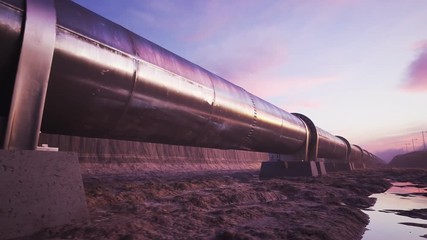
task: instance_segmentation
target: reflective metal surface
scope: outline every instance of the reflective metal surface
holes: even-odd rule
[[[351,145],[351,150],[349,158],[349,161],[352,162],[360,161],[362,158],[363,152],[362,148],[356,145]]]
[[[152,142],[229,149],[240,149],[285,154],[295,153],[305,150],[307,137],[310,133],[301,119],[249,93],[243,89],[172,53],[108,20],[91,12],[70,1],[55,1],[57,17],[56,36],[53,58],[41,130],[48,133]],[[0,0],[0,36],[2,40],[1,49],[13,49],[0,56],[0,84],[6,85],[14,81],[13,72],[14,60],[20,44],[19,37],[22,31],[22,1],[12,0]],[[318,157],[344,159],[347,153],[347,145],[345,141],[319,128],[314,126],[318,143]],[[9,105],[4,103],[2,112],[2,116],[7,116]],[[2,91],[0,98],[7,100],[7,91]],[[9,56],[11,61],[4,59]]]
[[[351,145],[349,141],[345,138],[341,136],[335,136],[344,142],[346,146],[346,154],[344,158],[343,159],[343,160],[348,161],[349,161],[350,156],[351,152]]]
[[[362,161],[366,162],[365,163],[370,161],[371,158],[372,160],[371,152],[370,154],[367,150],[363,149]]]
[[[341,139],[333,135],[318,127],[317,126],[317,130],[319,137],[319,144],[318,157],[323,158],[328,158],[341,159],[345,158],[347,152],[347,148],[345,142]]]
[[[316,126],[315,125],[311,119],[304,115],[299,113],[293,113],[291,114],[299,118],[304,122],[306,129],[306,139],[307,139],[305,151],[304,156],[304,160],[307,161],[317,161],[318,155],[318,144],[319,140]]]
[[[34,150],[37,146],[45,99],[55,40],[56,24],[56,18],[53,0],[34,0],[26,2],[25,26],[21,51],[15,80],[13,90],[5,135],[3,144],[5,149],[25,149]]]
[[[0,2],[0,55],[0,116],[1,120],[0,131],[2,134],[0,137],[0,146],[3,147],[4,138],[4,134],[6,130],[7,121],[9,113],[13,90],[14,81],[18,64],[19,56],[22,40],[21,31],[21,27],[23,20],[23,12],[10,5],[1,4]]]
[[[68,1],[57,2],[58,20],[57,38],[42,131],[52,133],[133,140],[228,149],[240,149],[284,153],[292,153],[304,147],[306,131],[303,123],[297,118],[237,86],[162,48]]]

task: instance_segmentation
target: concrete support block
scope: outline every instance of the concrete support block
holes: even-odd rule
[[[351,171],[355,170],[355,167],[353,162],[349,162],[350,167]]]
[[[317,167],[316,162],[312,161],[307,162],[299,161],[287,161],[283,162],[279,161],[267,161],[262,163],[260,173],[260,178],[271,178],[289,176],[293,177],[310,176],[319,176],[318,168]]]
[[[366,167],[365,163],[359,162],[355,162],[353,163],[354,165],[354,169],[366,169]]]
[[[334,162],[327,162],[325,163],[326,171],[331,172],[349,171],[352,171],[353,169],[353,164],[346,162],[338,162],[340,163]]]
[[[0,233],[1,239],[7,239],[14,238],[31,234],[45,228],[66,224],[75,221],[86,221],[88,218],[88,213],[77,154],[66,152],[51,152],[18,150],[12,151],[0,150]]]
[[[323,176],[326,175],[327,175],[327,170],[325,166],[325,162],[321,161],[317,161],[319,162],[315,162],[316,164],[317,169],[319,174]]]

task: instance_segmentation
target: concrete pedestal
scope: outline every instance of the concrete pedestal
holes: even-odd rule
[[[354,162],[353,165],[354,165],[354,169],[366,169],[366,167],[365,163],[359,162]]]
[[[0,233],[1,239],[9,239],[29,235],[44,228],[66,224],[75,221],[86,221],[88,218],[87,208],[80,169],[77,154],[66,152],[56,152],[24,151],[20,150],[14,151],[10,151],[0,150]]]
[[[345,162],[336,163],[334,162],[327,162],[325,163],[326,171],[329,172],[333,172],[348,171],[352,171],[353,169],[353,167],[351,163]]]
[[[260,173],[260,178],[265,178],[263,179],[289,176],[293,177],[308,176],[319,176],[319,172],[317,167],[316,162],[312,161],[307,162],[297,161],[287,161],[283,162],[279,161],[267,161],[262,163]]]
[[[327,170],[325,166],[325,163],[323,162],[315,162],[316,164],[317,169],[319,174],[323,176],[326,175],[327,175]]]

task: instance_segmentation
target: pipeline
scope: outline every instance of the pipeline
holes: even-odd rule
[[[304,120],[297,115],[291,114],[248,92],[244,89],[161,47],[86,9],[70,0],[52,1],[56,17],[53,52],[40,129],[43,133],[127,140],[213,148],[226,149],[235,149],[283,154],[291,154],[303,150],[311,137],[317,142],[317,157],[355,161],[374,156],[365,150],[350,144],[345,138],[335,136],[316,126],[310,128]],[[24,31],[26,15],[25,1],[17,0],[0,0],[0,77],[0,119],[8,130],[15,120],[11,114],[13,103],[15,80],[25,43],[25,35]],[[10,149],[27,147],[9,145],[5,143],[3,148]]]

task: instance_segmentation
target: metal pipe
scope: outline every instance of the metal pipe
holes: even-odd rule
[[[361,161],[363,154],[363,149],[356,145],[351,145],[351,150],[349,160],[351,162]]]
[[[363,153],[362,160],[365,162],[363,163],[367,163],[370,159],[370,154],[367,150],[363,149],[362,150]]]
[[[322,129],[318,127],[317,126],[317,131],[319,135],[319,149],[318,156],[321,158],[344,159],[346,157],[347,151],[346,143],[341,139]]]
[[[351,146],[351,145],[349,141],[345,138],[341,136],[335,136],[344,142],[346,146],[346,150],[345,161],[349,161],[350,159],[351,149],[352,151]]]
[[[41,131],[47,133],[130,140],[229,149],[240,149],[285,154],[295,153],[305,148],[307,131],[303,121],[297,117],[257,97],[238,86],[182,58],[98,15],[68,0],[55,1],[57,19],[56,38]],[[13,0],[0,0],[0,30],[2,41],[1,49],[13,49],[0,56],[0,64],[1,84],[11,84],[14,80],[14,65],[4,58],[16,59],[18,43],[22,30],[22,20],[25,13],[21,1]],[[346,142],[321,129],[316,127],[319,137],[318,157],[329,158],[345,158],[347,151]],[[2,97],[2,108],[6,109],[10,97],[5,93]],[[8,111],[1,111],[2,117],[7,117]]]

